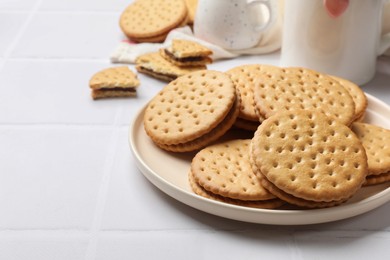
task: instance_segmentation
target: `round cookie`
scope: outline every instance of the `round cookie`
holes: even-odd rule
[[[225,197],[242,200],[263,200],[274,199],[275,197],[262,187],[256,176],[252,171],[249,159],[249,145],[252,140],[243,140],[239,139],[216,144],[207,147],[198,152],[193,159],[191,163],[191,170],[197,183],[198,183],[205,189],[215,194]]]
[[[361,142],[349,128],[340,122],[317,111],[296,110],[280,112],[264,121],[259,127],[252,140],[251,159],[254,166],[265,180],[262,184],[272,184],[267,187],[270,191],[279,190],[288,195],[281,198],[292,204],[307,207],[326,207],[339,204],[348,199],[361,187],[367,176],[367,157]],[[277,197],[280,193],[274,192]],[[306,202],[301,205],[300,201]],[[296,200],[289,197],[298,198]]]
[[[388,173],[385,173],[377,175],[371,175],[367,176],[365,183],[362,185],[367,186],[381,184],[390,181],[390,172],[386,172]]]
[[[265,119],[261,117],[256,113],[255,106],[253,96],[253,91],[255,78],[260,77],[264,74],[263,70],[269,71],[275,67],[268,65],[253,64],[249,65],[241,65],[231,69],[226,72],[231,78],[235,84],[236,88],[240,90],[242,103],[241,104],[239,118],[254,122],[258,124]]]
[[[254,100],[258,113],[267,118],[281,111],[300,109],[307,109],[320,111],[336,119],[345,125],[349,125],[355,118],[355,104],[349,92],[335,80],[328,76],[315,71],[303,68],[279,68],[273,67],[269,70],[264,70],[266,75],[262,77],[257,77],[254,86]]]
[[[350,94],[355,104],[355,120],[353,121],[362,121],[364,117],[366,108],[367,108],[368,102],[367,98],[365,94],[359,86],[352,82],[342,78],[334,76],[330,76],[339,82],[342,86],[346,88],[346,89]]]
[[[204,147],[210,143],[215,141],[219,138],[223,136],[232,126],[236,121],[239,112],[240,100],[238,94],[234,103],[228,114],[221,123],[220,123],[214,128],[209,132],[191,141],[183,143],[166,145],[167,144],[156,143],[159,147],[165,150],[173,152],[183,152],[194,151],[200,149]]]
[[[143,0],[141,1],[135,1],[126,8],[121,15],[119,24],[125,35],[132,39],[144,39],[143,41],[148,38],[153,39],[161,39],[162,42],[166,37],[159,38],[159,36],[167,34],[172,29],[180,25],[187,18],[187,8],[185,2],[182,0]]]
[[[144,117],[144,127],[146,132],[155,143],[162,147],[173,145],[186,146],[186,144],[205,136],[214,129],[220,129],[219,134],[226,132],[233,124],[238,114],[239,98],[236,98],[236,91],[233,83],[227,75],[221,72],[208,70],[204,70],[187,74],[171,82],[160,91],[149,103],[146,109]],[[212,140],[210,135],[207,140]],[[228,125],[223,124],[228,121]]]
[[[277,198],[266,200],[253,201],[249,201],[227,198],[229,197],[224,197],[217,194],[215,194],[206,190],[196,182],[194,176],[191,171],[190,171],[188,175],[189,179],[189,183],[193,192],[198,195],[206,198],[221,202],[232,204],[234,205],[247,207],[267,209],[274,209],[278,208],[284,204],[285,204],[285,202]]]
[[[368,176],[384,174],[390,172],[390,130],[377,126],[369,124],[356,122],[351,125],[352,132],[353,131],[362,143],[366,151],[368,160]]]

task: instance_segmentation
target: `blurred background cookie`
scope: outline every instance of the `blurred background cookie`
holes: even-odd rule
[[[163,42],[170,30],[186,24],[187,22],[187,8],[186,3],[182,0],[138,0],[129,5],[123,12],[121,15],[119,24],[124,34],[130,39],[136,42]]]

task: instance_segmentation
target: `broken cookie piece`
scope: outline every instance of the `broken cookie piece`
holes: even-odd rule
[[[146,74],[158,79],[160,79],[169,82],[181,76],[194,71],[206,69],[206,66],[182,67],[177,66],[171,63],[162,57],[157,51],[153,53],[149,53],[139,56],[136,60],[136,64],[137,64],[136,68],[138,72]]]
[[[136,89],[139,85],[139,81],[135,73],[126,66],[117,67],[109,68],[105,69],[94,74],[90,80],[89,85],[92,90],[91,95],[93,99],[105,98],[116,97],[130,97],[136,95]]]
[[[160,49],[160,55],[173,64],[181,67],[198,66],[205,66],[208,64],[212,63],[212,59],[209,56],[213,54],[211,50],[204,46],[196,42],[185,40],[173,39],[171,46],[166,48]]]

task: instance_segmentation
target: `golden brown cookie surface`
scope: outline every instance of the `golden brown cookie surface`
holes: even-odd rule
[[[169,145],[179,145],[194,141],[198,138],[203,137],[214,129],[217,129],[226,118],[229,122],[229,129],[233,124],[238,113],[239,99],[237,98],[236,91],[232,82],[228,76],[221,72],[206,70],[191,73],[183,76],[171,82],[157,95],[151,100],[147,107],[144,117],[144,125],[147,133],[153,141],[163,147]],[[222,124],[222,132],[227,132],[226,125]]]
[[[130,38],[151,38],[165,34],[182,23],[186,19],[187,13],[187,8],[185,2],[182,0],[143,0],[141,1],[135,1],[124,10],[120,18],[120,26],[123,32]]]
[[[343,201],[351,197],[361,186],[365,180],[367,173],[367,158],[362,144],[348,127],[334,119],[316,111],[295,110],[278,113],[266,120],[258,128],[252,141],[252,154],[253,162],[265,179],[277,188],[294,197],[309,201],[330,203]]]
[[[303,68],[274,68],[264,72],[268,75],[264,77],[257,77],[254,86],[254,99],[258,113],[267,118],[278,112],[287,110],[301,109],[316,110],[334,118],[348,126],[355,119],[355,105],[353,100],[348,91],[335,80],[328,76],[315,71]]]

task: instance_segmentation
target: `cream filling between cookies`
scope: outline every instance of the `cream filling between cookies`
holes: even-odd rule
[[[155,71],[149,68],[143,67],[145,66],[140,65],[141,69],[150,74],[163,77],[170,78],[172,80],[176,79],[177,77],[177,75],[167,73],[167,74],[162,73],[158,72]]]
[[[103,88],[97,89],[97,90],[105,92],[110,91],[119,91],[134,92],[135,94],[136,90],[135,88],[128,88],[118,87],[115,87],[111,88]]]
[[[174,56],[174,54],[169,51],[170,50],[164,49],[166,55],[167,55],[172,59],[179,62],[190,62],[201,61],[205,60],[205,57],[199,56],[191,57],[187,57],[181,58]]]

